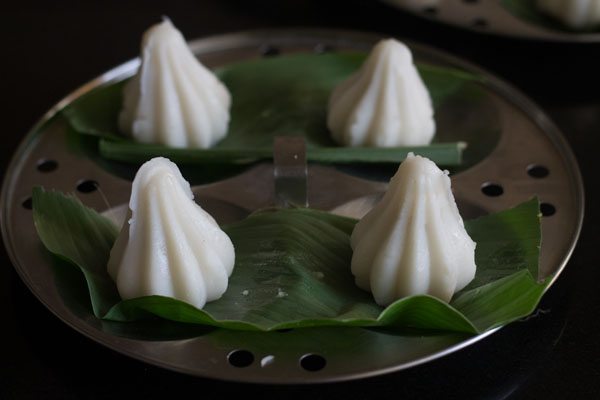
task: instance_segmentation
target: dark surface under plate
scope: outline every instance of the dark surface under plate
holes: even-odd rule
[[[135,1],[123,2],[110,1],[91,4],[67,0],[59,4],[26,1],[3,8],[1,30],[7,49],[2,54],[0,85],[4,128],[1,161],[3,172],[20,140],[34,123],[54,103],[81,84],[120,63],[137,55],[141,33],[162,15],[168,15],[188,38],[255,28],[312,26],[373,31],[420,41],[473,61],[511,82],[540,104],[561,128],[579,160],[587,191],[587,212],[581,239],[567,268],[547,294],[535,316],[509,326],[477,344],[435,362],[391,375],[348,383],[300,387],[241,385],[195,378],[171,372],[130,359],[92,342],[54,317],[24,286],[2,249],[0,272],[0,293],[4,316],[0,331],[0,398],[93,398],[138,397],[155,398],[191,394],[208,398],[228,395],[302,398],[306,397],[399,398],[597,398],[600,394],[600,345],[596,336],[600,328],[600,298],[597,242],[599,218],[595,205],[598,195],[595,158],[600,126],[599,44],[549,44],[479,35],[437,25],[408,15],[379,3],[364,1],[288,1],[283,5],[275,1]]]

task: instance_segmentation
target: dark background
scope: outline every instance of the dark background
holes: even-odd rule
[[[341,384],[294,387],[232,384],[195,378],[156,368],[128,358],[96,344],[63,324],[38,302],[20,280],[2,248],[0,252],[0,399],[55,398],[179,397],[187,394],[208,399],[229,395],[326,399],[345,395],[354,398],[440,398],[527,399],[600,398],[600,293],[597,289],[600,276],[596,175],[600,127],[600,44],[554,44],[477,34],[438,24],[398,11],[377,1],[344,0],[240,1],[77,1],[71,0],[59,2],[39,1],[10,2],[1,9],[0,90],[2,121],[0,164],[3,173],[18,143],[41,115],[72,90],[110,68],[137,55],[141,32],[167,14],[187,38],[258,28],[287,27],[328,27],[380,32],[429,44],[478,64],[517,86],[545,109],[564,132],[579,160],[587,191],[586,217],[581,239],[564,273],[544,298],[537,316],[511,325],[479,343],[443,359],[407,371],[371,379]]]

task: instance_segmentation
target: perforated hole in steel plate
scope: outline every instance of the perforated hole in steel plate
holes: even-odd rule
[[[327,363],[326,359],[322,356],[317,354],[306,354],[300,358],[300,363],[301,367],[307,371],[314,372],[320,371],[325,367]]]
[[[254,361],[254,355],[250,352],[246,350],[235,350],[231,352],[227,356],[228,361],[232,366],[240,368],[244,368],[250,366]]]
[[[37,170],[44,173],[51,172],[57,169],[58,168],[58,164],[55,160],[47,159],[41,159],[40,161],[39,159],[37,166]]]

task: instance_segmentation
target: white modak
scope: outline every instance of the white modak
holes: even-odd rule
[[[227,289],[229,277],[233,270],[235,259],[234,247],[230,239],[211,216],[195,203],[189,183],[183,178],[177,166],[168,159],[157,157],[143,164],[135,176],[129,206],[129,219],[125,222],[111,251],[108,266],[108,273],[116,283],[120,296],[124,299],[153,295],[171,297],[201,308],[208,302],[219,299]]]
[[[536,4],[539,10],[557,19],[566,25],[574,29],[586,29],[593,28],[600,25],[600,0],[536,0]]]
[[[126,85],[124,89],[123,107],[119,117],[119,129],[139,142],[160,144],[181,148],[209,148],[224,137],[227,133],[230,115],[231,96],[227,89],[210,70],[203,66],[191,52],[182,35],[167,18],[161,23],[153,26],[144,33],[141,48],[141,64],[136,74]]]
[[[429,93],[413,63],[412,53],[405,45],[393,39],[379,41],[359,70],[335,88],[329,99],[327,125],[335,141],[346,146],[396,147],[401,146],[418,146],[430,144],[435,132],[434,111]]]
[[[351,237],[353,252],[351,267],[357,286],[372,293],[377,303],[386,306],[401,298],[413,295],[428,294],[448,302],[454,293],[465,287],[474,277],[476,269],[475,260],[475,244],[468,235],[456,205],[447,171],[442,171],[429,159],[410,154],[398,169],[381,201],[357,223]]]

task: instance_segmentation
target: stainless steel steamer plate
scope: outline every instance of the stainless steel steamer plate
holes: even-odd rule
[[[572,32],[565,30],[553,29],[532,23],[513,14],[502,4],[502,0],[383,0],[384,2],[396,7],[426,18],[482,33],[488,33],[525,38],[565,42],[600,42],[600,32]]]
[[[33,226],[30,205],[31,187],[37,185],[75,193],[86,204],[99,210],[128,201],[130,182],[109,173],[87,157],[72,151],[66,140],[67,123],[56,112],[79,96],[93,88],[132,75],[139,61],[131,61],[110,71],[76,91],[49,111],[22,142],[8,170],[2,193],[2,231],[6,246],[17,271],[34,294],[57,316],[75,329],[109,348],[155,365],[204,377],[253,382],[288,383],[337,381],[360,378],[403,369],[438,358],[478,341],[495,331],[472,337],[456,334],[429,336],[400,336],[359,328],[318,328],[266,333],[239,332],[222,330],[200,330],[197,337],[181,336],[175,331],[157,332],[96,319],[90,312],[89,305],[74,301],[61,287],[65,281],[40,242]],[[566,264],[579,234],[583,216],[583,187],[576,162],[567,144],[553,124],[541,110],[513,88],[478,68],[442,53],[420,45],[411,45],[417,60],[465,69],[486,77],[480,85],[485,95],[482,100],[495,112],[500,136],[488,157],[452,177],[455,194],[464,213],[492,212],[508,208],[537,194],[545,205],[546,216],[542,223],[544,241],[541,259],[541,275],[558,274]],[[332,50],[368,50],[379,37],[371,34],[324,30],[280,30],[230,34],[193,41],[190,48],[208,65],[213,67],[234,61],[260,57],[265,50],[270,54]],[[102,190],[85,193],[86,182],[97,181]],[[466,109],[461,115],[465,120],[482,118]],[[490,188],[503,190],[503,195],[488,196]],[[442,129],[450,129],[455,121],[441,121]]]

